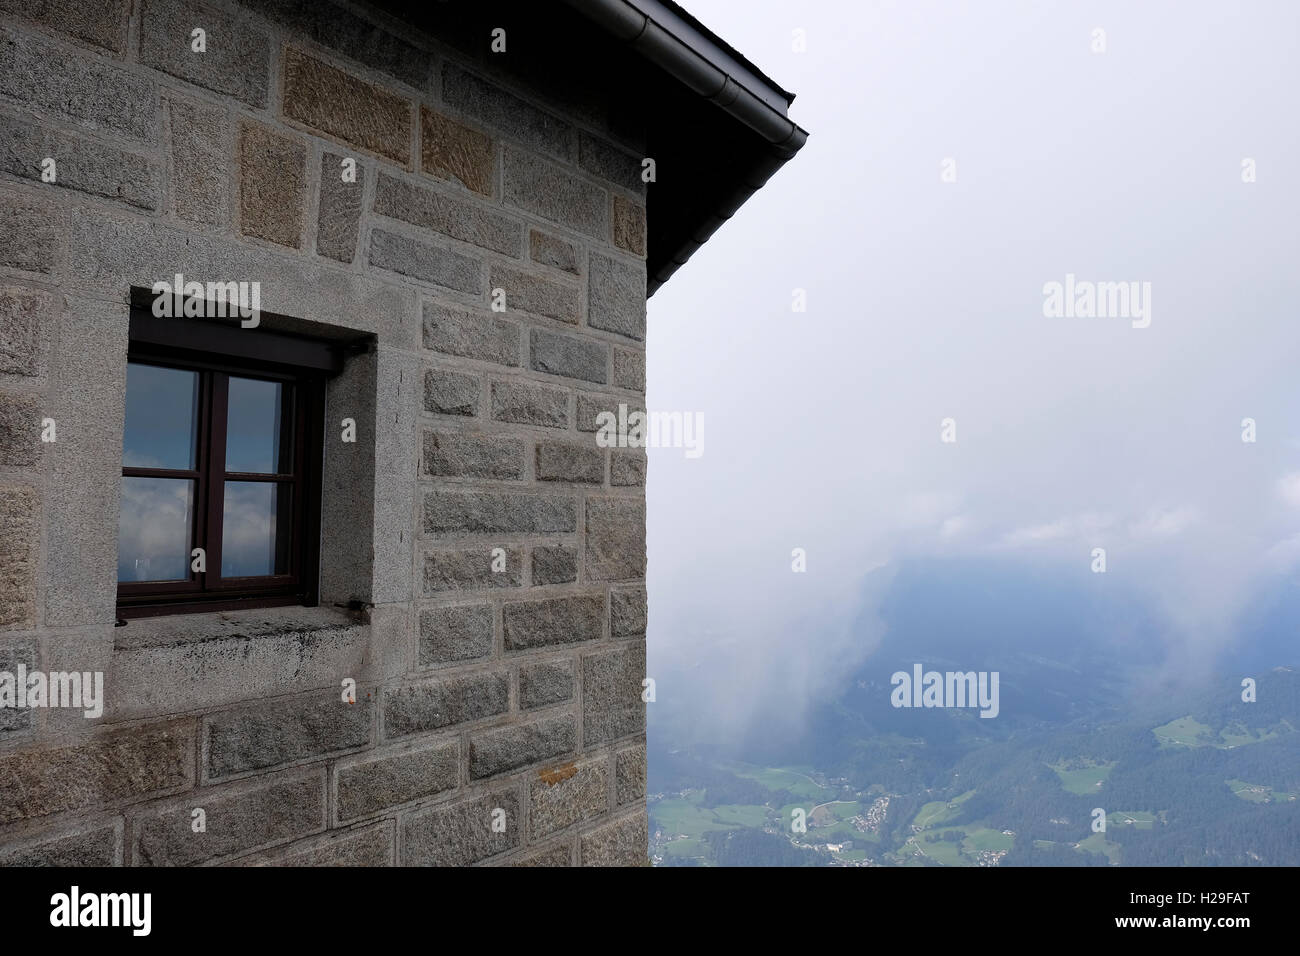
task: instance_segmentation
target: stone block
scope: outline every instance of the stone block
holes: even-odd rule
[[[598,640],[602,637],[605,612],[604,597],[597,595],[571,595],[563,597],[505,603],[503,610],[503,620],[505,648],[512,651]]]
[[[412,102],[391,91],[336,68],[299,50],[286,47],[283,58],[283,112],[286,117],[347,144],[392,160],[403,166],[409,166],[411,159]]]

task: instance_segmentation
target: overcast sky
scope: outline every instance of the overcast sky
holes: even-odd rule
[[[844,654],[862,656],[867,638],[850,630],[867,572],[917,556],[1009,557],[1089,577],[1092,548],[1107,549],[1107,574],[1140,591],[1167,619],[1171,659],[1198,662],[1232,639],[1234,622],[1261,582],[1291,587],[1300,563],[1300,4],[1292,2],[847,2],[843,0],[685,0],[688,9],[797,97],[790,115],[810,132],[808,144],[649,301],[648,407],[704,415],[704,455],[652,449],[649,479],[650,668],[686,665],[713,642],[745,642],[745,669],[788,668],[792,643],[826,649],[799,679],[816,685]],[[1081,280],[1150,282],[1150,327],[1136,329],[1128,318],[1045,318],[1043,286],[1070,274]],[[739,672],[718,676],[718,694],[744,693]],[[793,547],[807,549],[807,574],[790,572]],[[792,289],[807,289],[807,312],[792,312]],[[942,419],[955,419],[957,442],[940,442]],[[1241,420],[1257,420],[1257,442],[1243,443]],[[792,51],[792,30],[806,30],[807,52]],[[1242,159],[1254,159],[1257,182],[1242,182]],[[956,182],[941,181],[942,163],[955,160]],[[799,628],[812,615],[844,625]],[[1093,53],[1095,28],[1104,29],[1105,53]]]

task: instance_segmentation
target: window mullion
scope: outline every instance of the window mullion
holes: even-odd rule
[[[224,517],[224,477],[226,450],[228,411],[228,377],[227,373],[213,372],[211,376],[211,401],[209,418],[208,461],[205,471],[207,530],[207,560],[208,574],[205,589],[210,590],[221,585],[222,538]]]

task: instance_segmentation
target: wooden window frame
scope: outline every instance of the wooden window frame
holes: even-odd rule
[[[186,581],[118,583],[117,600],[118,619],[159,615],[289,605],[315,606],[319,601],[320,520],[326,380],[342,368],[343,345],[229,324],[192,319],[156,318],[138,299],[131,315],[128,361],[198,372],[199,404],[194,469],[121,468],[123,477],[187,478],[195,483],[190,546],[206,549],[206,572],[189,572]],[[225,578],[221,575],[224,486],[227,481],[267,482],[290,488],[290,541],[286,573],[262,577]],[[293,429],[292,472],[272,474],[233,473],[225,470],[229,376],[278,381],[292,397],[292,417],[282,414],[281,428]]]

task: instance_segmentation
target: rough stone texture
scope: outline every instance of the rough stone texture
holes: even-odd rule
[[[480,400],[480,383],[477,377],[439,368],[426,370],[424,380],[423,404],[425,411],[436,414],[474,417],[478,415]]]
[[[611,588],[610,595],[610,612],[611,634],[614,638],[641,636],[647,632],[647,592],[645,587],[623,588]]]
[[[37,555],[39,500],[36,489],[23,485],[0,485],[0,591],[6,598],[0,602],[0,630],[28,627],[35,623],[35,578]]]
[[[284,51],[283,111],[285,116],[348,144],[393,160],[404,166],[410,165],[411,103],[402,97],[295,49],[289,48]]]
[[[273,850],[240,859],[235,863],[247,866],[321,867],[334,866],[391,866],[394,862],[394,823],[390,820],[372,826],[342,831],[336,835],[323,836],[300,842],[285,848]]]
[[[582,762],[564,767],[558,772],[539,776],[531,781],[529,788],[530,810],[529,819],[530,835],[535,839],[561,831],[581,821],[597,817],[608,810],[609,775],[607,761],[600,760]]]
[[[574,669],[572,660],[560,661],[521,666],[519,680],[520,709],[531,709],[570,700],[574,697]]]
[[[44,374],[44,363],[42,353],[42,328],[51,323],[54,310],[54,299],[48,293],[16,286],[0,285],[0,374],[6,373],[28,376]]]
[[[583,132],[579,141],[579,167],[597,177],[636,193],[645,194],[646,184],[642,179],[642,157],[630,154],[603,140]]]
[[[613,360],[614,367],[613,382],[616,387],[631,389],[641,392],[645,392],[645,352],[627,349],[615,348]]]
[[[580,274],[577,247],[570,242],[535,229],[530,229],[529,235],[530,257],[533,261],[575,275]]]
[[[522,439],[455,432],[425,431],[423,441],[423,472],[429,476],[507,480],[523,479],[525,446]]]
[[[473,191],[488,197],[493,195],[496,163],[494,140],[489,136],[425,106],[421,106],[421,167],[424,172],[442,178],[456,181]]]
[[[646,568],[645,503],[642,498],[609,498],[605,499],[589,499],[586,503],[586,533],[585,571],[588,581],[615,581],[644,577]]]
[[[38,273],[49,273],[53,271],[62,241],[61,224],[54,210],[42,203],[32,201],[6,193],[0,196],[0,266]]]
[[[262,125],[245,122],[240,126],[240,230],[245,234],[293,248],[299,248],[303,223],[306,190],[305,179],[306,148],[302,141],[283,136]]]
[[[109,715],[119,719],[226,705],[327,687],[338,693],[340,675],[363,676],[370,629],[348,620],[335,609],[289,607],[209,615],[143,618],[114,631],[113,679],[106,683]]]
[[[630,265],[607,256],[592,254],[589,265],[588,323],[591,327],[613,332],[638,340],[645,339],[645,276],[643,267]]]
[[[602,636],[605,611],[604,597],[595,595],[576,595],[541,600],[506,603],[503,609],[503,623],[506,650],[525,650],[547,646],[598,640]]]
[[[638,256],[646,256],[646,232],[647,228],[645,207],[616,194],[613,198],[613,234],[615,245]]]
[[[36,464],[40,460],[41,446],[41,408],[36,396],[0,389],[0,465],[25,466]]]
[[[419,39],[380,9],[347,0],[0,0],[0,459],[0,671],[12,663],[105,671],[107,699],[98,725],[69,710],[0,712],[0,863],[374,865],[439,862],[559,865],[581,862],[580,842],[637,809],[637,714],[623,715],[602,655],[626,649],[632,676],[643,673],[644,617],[624,607],[644,581],[586,500],[641,503],[639,450],[596,448],[590,433],[574,433],[605,391],[634,408],[644,405],[644,315],[623,300],[645,294],[638,156],[578,129],[623,126],[656,108],[572,81],[583,69],[511,34],[512,58],[489,56],[481,14],[429,20]],[[264,329],[338,342],[344,370],[326,384],[325,422],[356,418],[357,443],[327,442],[323,458],[320,605],[165,615],[114,626],[128,292],[179,272],[192,279],[259,282]],[[59,442],[40,446],[14,438],[45,415],[58,419]],[[59,161],[59,180],[41,183],[38,152]],[[507,571],[487,578],[495,547],[506,548]],[[505,289],[508,314],[487,309],[492,287]],[[189,30],[206,29],[207,53],[191,52]],[[490,833],[495,808],[506,810],[507,834]],[[207,835],[192,832],[194,808],[206,809]],[[357,704],[340,699],[344,680],[357,681]],[[358,160],[355,184],[341,177],[345,160]]]
[[[517,220],[485,210],[477,204],[452,197],[380,172],[374,199],[374,208],[376,213],[445,235],[449,237],[516,258],[522,254],[522,226]]]
[[[349,264],[353,262],[357,247],[366,177],[365,165],[357,161],[355,169],[355,181],[344,181],[344,156],[327,151],[322,155],[320,196],[317,225],[316,250],[318,254]]]
[[[569,844],[563,844],[558,846],[531,852],[510,864],[516,867],[567,867],[572,865],[572,852]]]
[[[583,705],[583,745],[587,747],[645,732],[645,704],[641,698],[645,676],[645,644],[634,644],[611,650],[585,654],[582,659]]]
[[[330,690],[318,696],[222,712],[205,718],[203,726],[207,774],[212,779],[297,761],[364,746],[370,742],[374,700],[359,693],[354,704],[343,703],[341,691]]]
[[[509,366],[520,366],[520,330],[516,323],[490,315],[437,304],[425,303],[423,314],[423,347],[441,353]]]
[[[376,28],[372,22],[361,17],[337,3],[320,3],[303,0],[256,0],[254,5],[257,12],[279,24],[292,33],[303,35],[369,68],[386,73],[414,87],[423,88],[430,80],[432,55],[408,43],[403,37]]]
[[[491,653],[493,645],[493,610],[487,603],[429,609],[421,612],[419,618],[418,651],[418,663],[422,666],[442,664],[471,660],[485,657]]]
[[[443,101],[448,105],[530,148],[565,159],[573,153],[573,130],[569,124],[450,62],[443,67],[442,84]]]
[[[460,752],[459,743],[455,740],[423,746],[416,746],[375,752],[341,761],[335,771],[338,806],[338,819],[342,822],[374,814],[387,808],[433,795],[458,786]]]
[[[133,822],[133,862],[137,865],[180,866],[238,854],[321,831],[325,826],[326,796],[324,774],[318,767],[301,771],[263,776],[252,780],[191,794],[181,801],[172,801],[142,810]],[[192,809],[204,809],[206,832],[196,833],[192,831]]]
[[[457,291],[478,294],[483,291],[478,260],[444,248],[432,246],[376,228],[371,236],[370,264],[418,280],[446,287]]]
[[[270,44],[268,37],[244,21],[208,6],[198,7],[184,0],[144,0],[141,18],[140,61],[146,65],[218,93],[230,95],[256,108],[265,108],[268,100]],[[192,50],[191,32],[197,27],[206,30],[206,51],[201,53]]]
[[[120,824],[109,824],[85,831],[38,837],[34,840],[0,848],[0,867],[109,867],[121,865],[122,830]]]
[[[610,484],[614,487],[636,487],[645,485],[648,460],[644,452],[640,450],[628,450],[611,452],[610,471]]]
[[[43,750],[19,751],[0,754],[0,824],[67,811],[106,805],[192,785],[194,769],[194,722],[183,720],[165,724],[101,733],[75,743]]]
[[[556,481],[603,484],[605,475],[605,459],[603,450],[586,445],[563,442],[544,441],[537,443],[535,471],[538,481]]]
[[[577,553],[575,549],[563,546],[539,546],[532,550],[532,584],[539,585],[574,583],[577,578]]]
[[[468,590],[522,586],[522,552],[517,548],[504,548],[504,571],[494,571],[492,549],[483,547],[479,549],[429,552],[425,556],[423,589],[427,596],[450,590]]]
[[[51,29],[119,54],[126,49],[128,20],[130,13],[130,0],[99,0],[93,4],[81,0],[0,0],[0,11],[23,16]]]
[[[426,494],[424,510],[424,530],[428,533],[506,533],[539,534],[569,533],[576,531],[576,509],[574,499],[567,496],[496,492],[471,492],[437,491]]]
[[[42,596],[44,626],[53,628],[112,623],[116,588],[116,529],[119,510],[120,460],[124,397],[119,377],[126,346],[128,318],[124,306],[79,298],[65,293],[59,319],[58,342],[77,346],[54,349],[43,412],[58,422],[58,441],[42,446],[45,462],[41,509],[44,520]],[[107,650],[107,637],[99,637],[92,645]],[[70,212],[70,223],[80,218]]]
[[[523,151],[507,147],[503,152],[504,172],[503,198],[507,205],[512,205],[581,233],[600,239],[608,236],[610,210],[608,196],[605,190],[586,180],[565,172],[564,168]]]
[[[118,132],[144,140],[157,138],[158,93],[153,82],[100,58],[68,56],[68,48],[37,35],[0,28],[0,96],[49,116],[92,128]],[[81,4],[87,10],[93,5]]]
[[[647,850],[648,842],[648,816],[643,810],[631,816],[595,829],[581,838],[580,849],[582,866],[648,866]]]
[[[532,329],[530,333],[531,368],[537,371],[603,384],[607,381],[607,366],[608,346],[599,342],[551,332],[541,329]]]
[[[406,287],[315,262],[311,258],[230,237],[202,234],[160,222],[131,218],[70,215],[60,229],[68,261],[76,262],[77,283],[114,302],[125,298],[120,291],[126,284],[148,287],[156,280],[180,272],[189,277],[231,276],[261,283],[262,328],[267,328],[268,312],[298,317],[308,316],[316,326],[301,322],[298,331],[316,330],[328,336],[337,327],[356,333],[382,334],[388,340],[406,341],[411,332],[414,292]],[[103,330],[104,338],[118,334],[122,351],[126,350],[126,307],[109,315],[114,322]],[[99,317],[93,314],[74,319],[81,326]],[[120,366],[115,360],[107,368],[120,377]],[[113,394],[120,393],[120,381],[112,378]],[[117,342],[108,355],[117,355]],[[353,356],[354,363],[367,357]]]
[[[437,729],[502,713],[508,709],[509,679],[504,670],[455,678],[431,680],[386,691],[384,699],[384,737],[389,739]]]
[[[491,389],[491,416],[494,421],[557,428],[567,428],[569,421],[569,400],[568,391],[525,382],[493,382]]]
[[[491,272],[490,284],[493,289],[502,289],[505,293],[506,307],[512,311],[520,310],[533,313],[577,325],[579,318],[579,293],[576,287],[561,282],[557,282],[520,270],[494,265]]]
[[[25,666],[29,673],[39,668],[36,644],[28,639],[11,643],[0,643],[0,673],[15,674],[19,665]],[[29,708],[5,707],[0,709],[0,741],[8,734],[20,733],[29,729],[32,725],[33,710]],[[0,611],[0,626],[3,626],[4,614]],[[0,504],[6,503],[0,497]]]
[[[224,226],[230,218],[229,158],[230,154],[230,117],[224,108],[172,98],[168,103],[168,128],[170,147],[170,208],[179,218],[203,226]]]
[[[570,715],[547,718],[497,729],[480,731],[470,735],[469,754],[469,771],[472,778],[481,779],[572,752],[576,746],[576,720]]]
[[[160,207],[161,175],[155,164],[141,156],[0,115],[0,171],[38,182],[42,181],[43,162],[47,157],[56,160],[54,186],[96,196],[117,200],[143,210],[154,211]]]
[[[412,813],[402,822],[400,866],[464,866],[512,850],[520,845],[522,817],[518,791],[512,789],[501,789],[480,797],[471,798],[450,805],[434,807]],[[492,827],[496,810],[504,811],[504,829],[497,833]]]
[[[620,751],[616,754],[616,802],[620,805],[644,799],[646,792],[647,757],[645,744]]]

